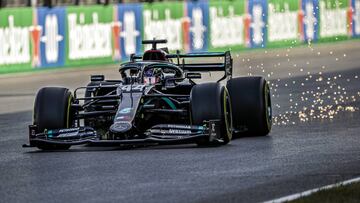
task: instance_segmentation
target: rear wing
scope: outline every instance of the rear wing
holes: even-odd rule
[[[168,59],[176,59],[177,61],[177,65],[185,71],[204,72],[209,72],[224,71],[224,77],[221,79],[225,79],[227,76],[232,77],[233,61],[232,57],[231,56],[230,51],[225,51],[227,52],[216,52],[196,53],[182,54],[178,53],[174,54],[167,54],[166,57]],[[217,63],[185,63],[185,59],[188,58],[216,58],[214,57],[219,57],[223,59],[223,62]],[[130,60],[134,62],[134,61],[142,59],[142,56],[136,55],[131,55]]]

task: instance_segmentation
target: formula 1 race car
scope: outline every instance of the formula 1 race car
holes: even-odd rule
[[[39,90],[35,98],[33,124],[29,126],[29,144],[23,147],[35,147],[45,150],[52,150],[67,149],[71,146],[80,144],[108,146],[195,143],[201,146],[216,146],[228,144],[233,135],[265,136],[269,133],[272,125],[272,112],[269,85],[263,77],[242,77],[232,78],[233,61],[229,52],[181,54],[169,54],[166,49],[157,49],[157,44],[168,42],[164,40],[154,40],[145,40],[142,44],[151,44],[152,48],[140,56],[132,55],[129,62],[123,63],[119,69],[121,80],[105,80],[104,75],[92,75],[90,83],[86,86],[75,89],[73,95],[67,88],[57,87],[44,87]],[[193,81],[201,78],[203,72],[216,72],[225,73],[218,81],[197,84]],[[221,63],[185,63],[186,58],[206,58],[208,57],[221,58]]]

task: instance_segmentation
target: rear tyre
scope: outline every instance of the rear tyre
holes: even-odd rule
[[[34,110],[34,123],[37,127],[37,132],[43,132],[47,130],[54,129],[58,129],[69,128],[73,126],[73,112],[71,108],[71,103],[73,102],[73,98],[70,91],[68,89],[59,87],[46,87],[39,90],[36,97],[35,101]],[[39,143],[34,144],[40,149],[45,150],[60,150],[69,149],[71,145],[62,145]]]
[[[199,84],[193,87],[190,95],[190,105],[192,124],[197,125],[203,125],[203,121],[214,120],[220,120],[221,137],[222,143],[216,142],[210,142],[209,139],[202,139],[197,142],[198,146],[211,146],[229,143],[232,138],[232,118],[230,97],[226,87],[221,86],[219,83],[205,83],[203,84]]]
[[[237,137],[244,136],[266,136],[270,132],[272,125],[272,113],[271,102],[270,89],[268,84],[263,77],[241,77],[230,79],[227,83],[227,87],[231,96],[232,111],[233,123],[235,131],[233,135]]]

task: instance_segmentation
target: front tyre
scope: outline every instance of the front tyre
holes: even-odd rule
[[[34,118],[33,122],[37,127],[37,132],[43,132],[47,130],[68,128],[72,127],[73,123],[73,112],[71,108],[71,103],[73,102],[73,98],[71,93],[68,89],[59,87],[44,87],[38,91],[35,101],[34,110]],[[71,145],[61,145],[41,143],[34,143],[38,148],[44,150],[60,150],[69,149]]]
[[[232,118],[230,97],[226,87],[221,86],[219,83],[206,83],[200,84],[194,86],[190,94],[190,105],[192,124],[197,125],[203,125],[203,121],[216,120],[220,120],[220,125],[221,133],[220,138],[223,142],[220,144],[225,144],[229,143],[232,138]],[[215,142],[210,142],[209,139],[203,139],[196,142],[200,146],[207,146],[218,145],[221,143]]]
[[[272,125],[272,113],[271,102],[270,89],[268,84],[264,78],[259,76],[254,77],[244,77],[234,78],[230,79],[227,83],[227,87],[229,91],[231,98],[233,122],[234,127],[235,131],[234,135],[238,137],[241,136],[266,136],[270,132]]]

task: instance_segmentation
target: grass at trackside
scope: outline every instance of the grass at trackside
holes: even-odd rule
[[[108,66],[120,64],[120,62],[108,62],[110,63],[98,64],[86,64],[74,66],[53,67],[41,68],[21,68],[14,66],[16,67],[0,67],[0,75],[5,74],[21,73],[34,72],[41,72],[57,70],[68,69],[68,70],[75,69],[79,69],[96,68],[104,66]]]
[[[305,197],[292,201],[289,202],[292,203],[359,203],[360,201],[360,182],[356,183],[355,183],[330,189],[328,190],[323,190],[315,193],[309,196]]]
[[[119,68],[120,66],[120,62],[109,62],[111,63],[99,64],[87,64],[75,66],[52,67],[45,68],[27,69],[18,70],[20,69],[7,68],[2,70],[0,66],[0,77],[3,76],[5,77],[10,76],[23,75],[23,74],[27,75],[29,74],[30,75],[34,73],[49,72],[58,71],[62,71],[69,70],[67,71],[76,70],[88,70],[102,68]]]
[[[246,52],[255,52],[267,50],[273,50],[289,48],[289,47],[294,48],[302,48],[307,47],[310,45],[306,43],[298,43],[293,45],[287,46],[275,45],[264,48],[258,47],[260,48],[243,49],[239,50],[235,50],[233,51],[237,53]],[[338,43],[356,41],[360,41],[360,37],[356,38],[354,38],[343,40],[331,41],[326,39],[311,43],[311,46],[321,46],[329,44],[334,44]],[[231,49],[230,51],[232,51]]]

